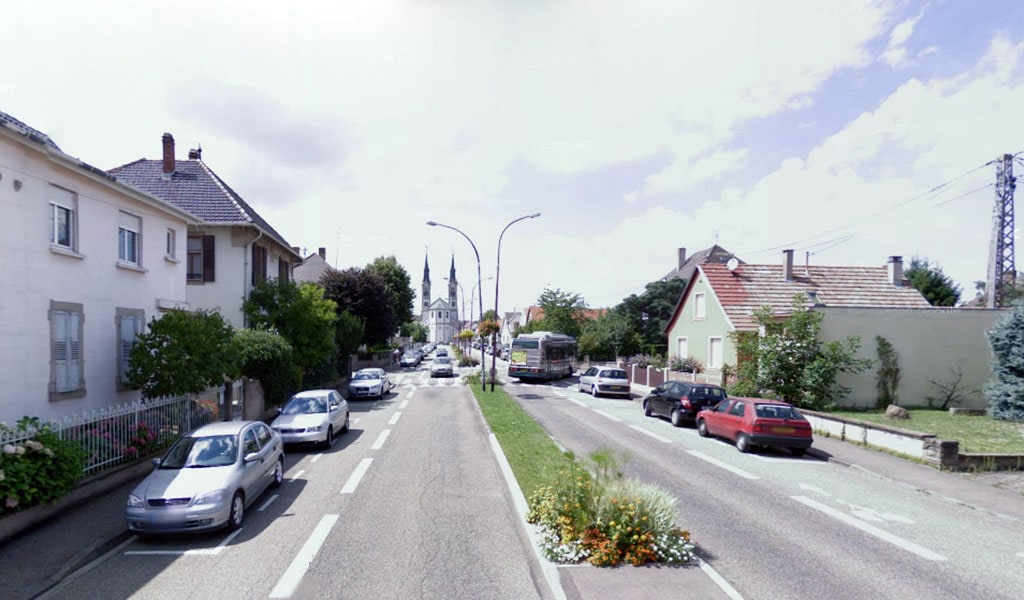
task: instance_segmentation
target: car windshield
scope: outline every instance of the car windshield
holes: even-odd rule
[[[434,359],[433,363],[436,364],[440,364],[445,365],[450,363],[449,359],[445,357],[439,357]]]
[[[200,468],[226,466],[234,464],[237,458],[237,444],[235,435],[219,435],[206,437],[184,437],[174,444],[160,463],[159,469]]]
[[[757,404],[755,407],[757,417],[765,418],[786,419],[802,419],[802,416],[793,408],[789,406],[772,404]]]
[[[314,414],[327,412],[327,401],[326,397],[321,397],[298,396],[292,398],[286,405],[281,413],[287,415],[302,414]]]
[[[599,376],[604,378],[615,379],[627,379],[625,371],[621,370],[614,370],[606,370],[599,372]]]
[[[376,375],[371,373],[363,372],[357,372],[352,379],[357,380],[374,380],[380,378]]]

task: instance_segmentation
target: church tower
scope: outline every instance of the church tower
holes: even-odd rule
[[[430,290],[431,286],[428,260],[425,255],[424,272],[422,286],[421,306],[425,316],[431,302],[430,295]]]
[[[456,277],[456,272],[454,262],[454,254],[452,255],[450,271],[448,282],[448,303],[453,311],[458,311],[457,294],[457,289],[458,283]]]

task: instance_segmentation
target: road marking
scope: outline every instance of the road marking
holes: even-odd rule
[[[240,527],[231,533],[214,548],[174,550],[125,551],[124,555],[166,555],[189,556],[216,556],[236,537],[240,534],[243,528]]]
[[[392,416],[387,424],[391,425],[395,425],[398,421],[402,414],[402,412],[400,411],[396,411]]]
[[[565,398],[566,397],[567,397],[565,393],[561,392],[562,391],[555,389],[557,390],[553,390],[554,395]]]
[[[744,478],[751,480],[757,480],[759,477],[741,469],[702,453],[694,450],[689,450],[688,453],[705,461],[720,467]]]
[[[622,422],[622,419],[619,418],[598,409],[594,409],[594,412],[603,416],[613,421]]]
[[[407,399],[411,399],[418,388],[414,387],[409,391],[409,392],[406,397]]]
[[[587,409],[588,405],[582,401],[575,398],[567,397],[567,399],[576,404]]]
[[[836,519],[861,530],[882,540],[890,543],[900,548],[911,552],[925,559],[935,561],[946,561],[947,558],[908,540],[892,534],[826,505],[804,496],[791,496],[791,498]]]
[[[384,429],[379,435],[371,447],[372,450],[377,450],[381,448],[392,431],[389,429]]]
[[[347,480],[340,492],[343,494],[350,494],[354,492],[363,477],[367,471],[373,459],[369,458],[363,458]]]
[[[270,598],[290,598],[295,591],[314,558],[340,516],[332,513],[323,517],[271,592]]]
[[[773,456],[764,456],[757,454],[752,454],[751,456],[756,459],[766,462],[802,465],[823,465],[828,464],[824,461],[806,457],[801,458],[795,457]]]
[[[812,485],[801,483],[798,486],[802,489],[807,491],[811,491],[823,496],[828,497],[832,496],[829,493],[822,489]]]
[[[310,462],[313,463],[317,462],[323,455],[322,453],[318,453],[311,458]]]
[[[1016,555],[1019,557],[1024,558],[1024,552],[1021,552]]]
[[[408,398],[407,400],[403,400],[399,405],[399,409],[405,409],[408,405]]]
[[[698,563],[700,569],[711,578],[713,582],[717,584],[723,592],[733,600],[743,600],[743,597],[719,574],[714,569],[698,556],[694,555]]]
[[[303,470],[299,470],[290,480],[289,478],[289,482],[294,482],[300,477],[304,474],[304,468]]]
[[[636,425],[629,425],[630,428],[642,433],[659,441],[666,443],[671,443],[671,440]]]
[[[264,504],[257,509],[257,512],[263,512],[274,500],[278,498],[278,494],[273,494],[275,495],[270,496]]]

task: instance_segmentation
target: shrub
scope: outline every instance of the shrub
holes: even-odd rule
[[[704,365],[697,359],[691,356],[687,356],[686,358],[681,358],[673,356],[669,363],[669,368],[674,371],[696,373],[703,373],[705,369]]]
[[[630,357],[628,362],[641,368],[645,368],[649,366],[657,368],[665,368],[667,365],[666,359],[662,356],[656,355],[638,354]]]
[[[0,513],[12,512],[48,502],[55,502],[74,486],[83,473],[85,451],[75,442],[61,440],[48,424],[40,423],[38,418],[25,417],[12,429],[0,423],[0,431],[31,435],[27,440],[13,444],[4,444],[0,457]]]

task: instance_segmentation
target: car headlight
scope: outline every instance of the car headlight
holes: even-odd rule
[[[127,501],[127,507],[134,508],[141,508],[145,506],[143,500],[139,497],[133,494],[130,494]]]
[[[319,424],[321,425],[316,425],[308,426],[306,429],[311,432],[320,431],[324,428],[324,424]]]
[[[215,504],[222,502],[225,496],[225,490],[221,489],[198,496],[195,501],[194,505]]]

